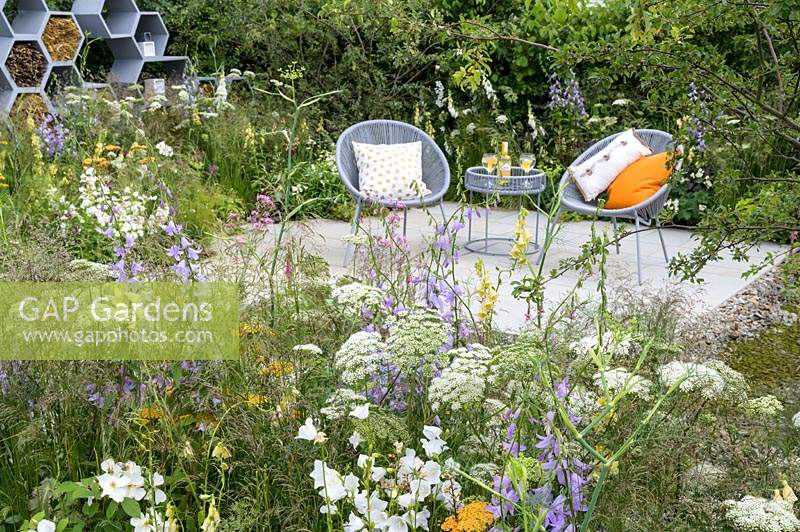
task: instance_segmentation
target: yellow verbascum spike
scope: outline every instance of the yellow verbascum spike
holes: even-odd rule
[[[788,485],[787,481],[784,480],[783,483],[782,494],[783,500],[793,505],[798,499],[793,489]]]

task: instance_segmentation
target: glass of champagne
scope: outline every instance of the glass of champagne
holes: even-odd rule
[[[535,164],[535,160],[536,160],[534,155],[529,153],[522,153],[519,160],[521,168],[527,173],[532,169]]]
[[[493,173],[494,169],[497,165],[498,159],[497,155],[494,153],[484,153],[482,159],[482,164],[490,174]]]
[[[487,172],[489,176],[493,175],[495,169],[498,162],[498,156],[494,153],[484,153],[482,159],[482,163]],[[491,178],[487,178],[487,185],[491,182]]]

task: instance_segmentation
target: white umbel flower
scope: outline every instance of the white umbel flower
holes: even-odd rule
[[[715,400],[721,397],[725,389],[725,381],[721,374],[716,370],[703,364],[678,361],[677,360],[661,366],[656,370],[661,381],[665,386],[670,387],[686,375],[686,379],[678,386],[680,391],[686,393],[698,393],[703,397],[710,400]]]
[[[470,405],[474,405],[483,401],[487,384],[490,374],[492,356],[487,348],[480,344],[472,344],[469,349],[463,348],[452,350],[448,354],[452,359],[450,365],[443,370],[440,376],[433,379],[428,390],[430,401],[435,412],[441,409],[448,409],[452,411],[459,411]]]
[[[443,351],[452,331],[451,325],[441,319],[437,313],[429,309],[423,308],[415,308],[401,315],[391,324],[391,328],[387,342],[387,350],[391,362],[403,371],[407,373],[421,369],[426,376],[432,375],[436,365],[440,367],[445,365],[450,359]]]
[[[800,520],[794,515],[791,504],[785,501],[768,500],[758,497],[746,496],[739,500],[727,500],[722,503],[725,519],[735,530],[745,532],[793,532],[800,529]]]
[[[343,312],[351,316],[357,317],[361,315],[362,308],[377,309],[382,303],[384,299],[384,292],[378,288],[360,283],[353,283],[337,287],[332,290],[332,299]]]
[[[600,371],[593,376],[596,387],[601,388],[604,380],[609,391],[615,394],[624,390],[644,400],[650,400],[653,386],[652,381],[638,375],[635,375],[621,367],[605,371],[601,375]]]
[[[362,390],[366,381],[372,376],[376,374],[383,359],[386,347],[382,341],[379,334],[374,332],[358,331],[348,338],[334,356],[334,364],[341,374],[341,379],[345,384]]]
[[[749,417],[756,420],[769,421],[777,417],[783,412],[784,408],[783,404],[773,395],[767,395],[749,400],[745,403],[745,411]]]

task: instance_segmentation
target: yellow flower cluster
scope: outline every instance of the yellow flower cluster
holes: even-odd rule
[[[248,394],[246,402],[249,406],[256,407],[260,406],[266,402],[266,397],[262,395],[258,394],[254,394],[250,393],[252,394]]]
[[[152,157],[145,157],[147,149],[144,145],[134,142],[126,152],[121,146],[114,144],[97,143],[91,157],[85,158],[82,162],[84,167],[88,167],[92,166],[101,170],[107,169],[111,160],[117,159],[122,160],[138,155],[141,158],[137,161],[140,166],[156,160]]]
[[[292,363],[273,360],[263,366],[260,372],[262,376],[277,377],[282,377],[294,373],[294,367]]]
[[[492,317],[498,298],[498,293],[493,284],[483,262],[479,259],[475,265],[475,270],[478,277],[477,293],[481,303],[478,313],[479,320],[484,321]]]
[[[4,175],[0,175],[0,189],[9,188],[9,186]]]
[[[789,485],[786,480],[782,480],[782,489],[775,489],[773,493],[773,500],[780,502],[786,502],[793,506],[798,499],[793,489]]]
[[[449,516],[441,525],[442,532],[485,532],[494,521],[494,515],[487,509],[488,503],[480,501],[476,501],[466,505],[454,515]]]
[[[528,213],[527,209],[521,208],[518,217],[515,229],[515,241],[509,255],[516,261],[525,263],[527,260],[526,252],[531,239],[531,234],[527,227],[526,221]]]
[[[159,407],[146,407],[141,408],[137,414],[137,418],[140,424],[144,425],[148,425],[152,421],[156,421],[162,417],[162,413]]]
[[[240,337],[251,335],[275,336],[275,331],[269,327],[261,323],[255,322],[244,322],[240,324],[239,333]]]

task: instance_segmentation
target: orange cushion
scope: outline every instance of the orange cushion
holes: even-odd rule
[[[673,169],[667,166],[671,153],[665,152],[656,154],[641,158],[627,167],[621,172],[607,189],[608,195],[604,208],[609,209],[619,209],[634,206],[655,194],[667,181]]]

